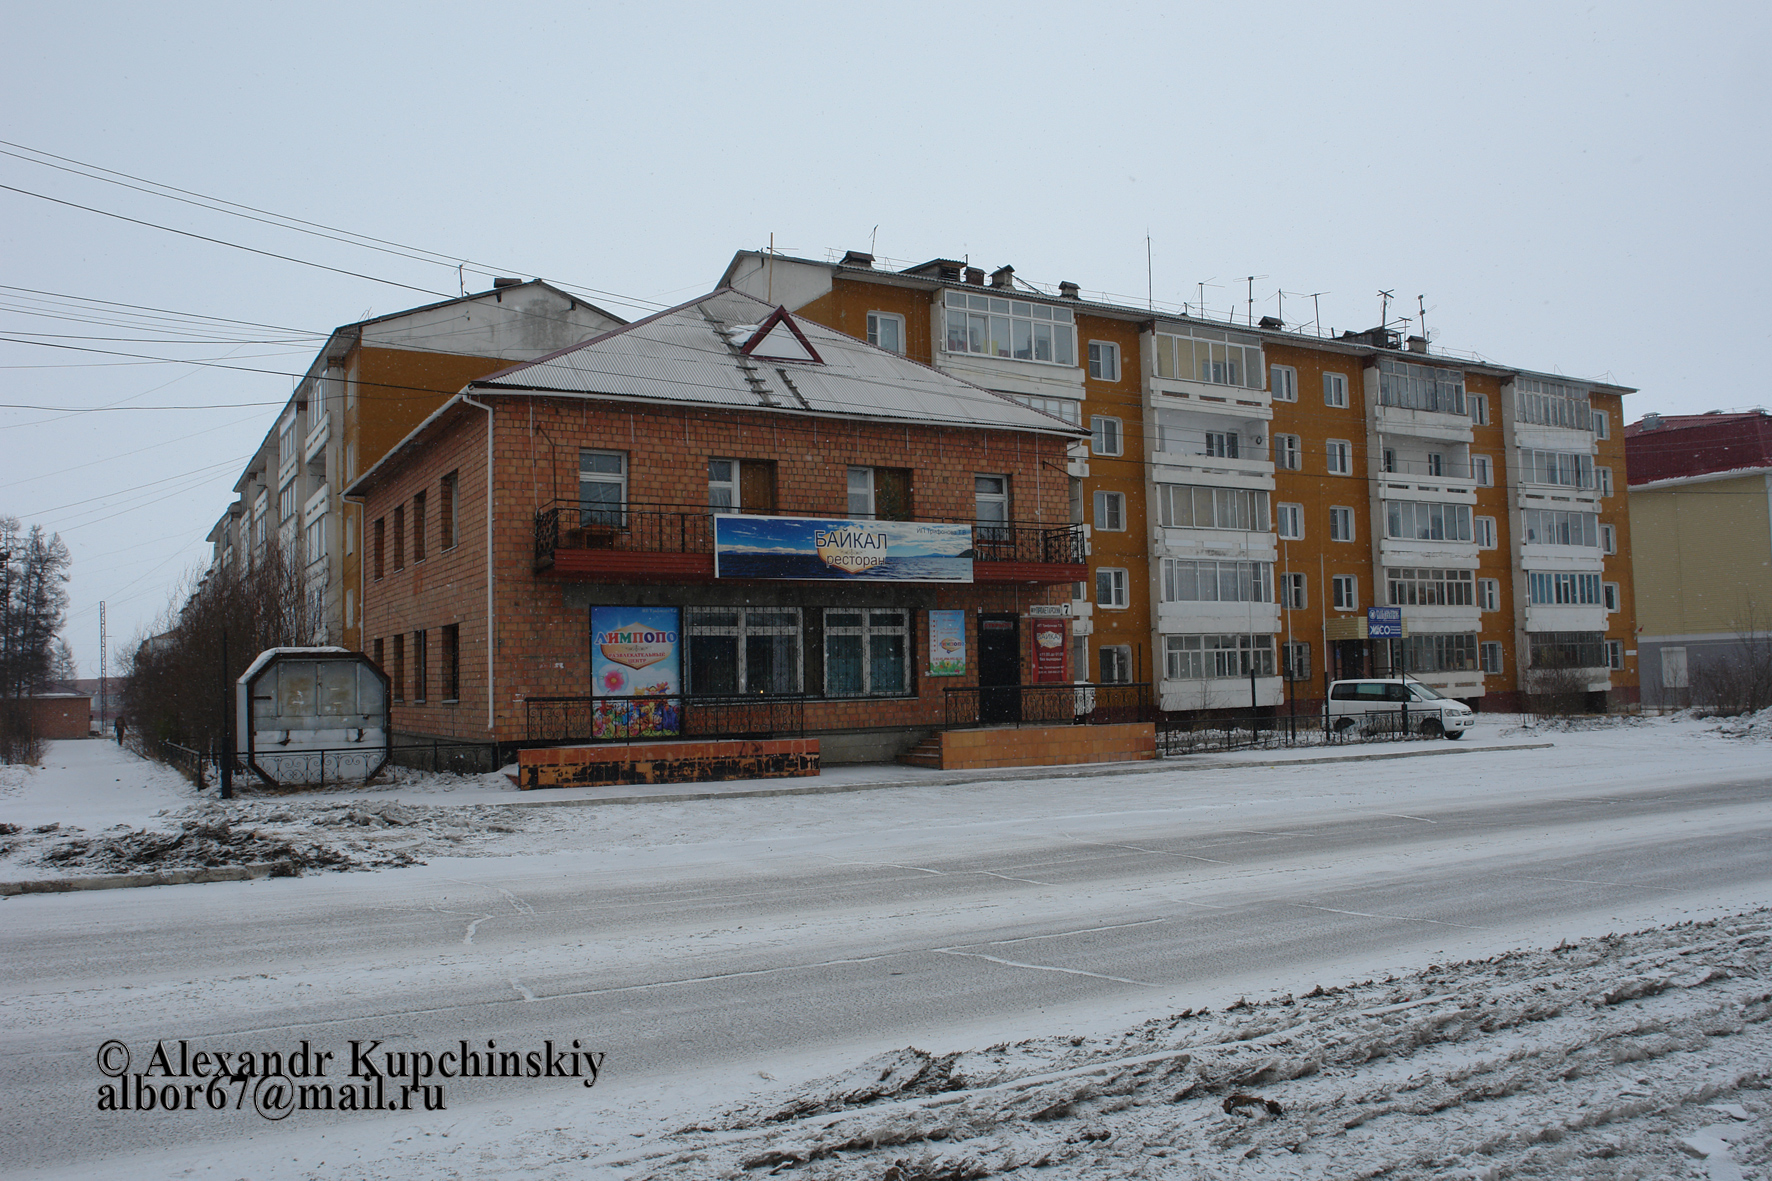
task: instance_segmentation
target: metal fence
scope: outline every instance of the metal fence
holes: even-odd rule
[[[692,696],[679,694],[614,698],[570,697],[534,697],[526,700],[526,740],[531,743],[564,742],[627,742],[656,738],[777,738],[805,736],[805,695]]]
[[[437,741],[396,744],[390,750],[353,748],[290,751],[260,750],[253,755],[266,772],[289,786],[362,783],[378,770],[398,776],[400,772],[475,775],[497,771],[503,764],[498,744]],[[200,751],[167,741],[161,743],[161,759],[191,779],[200,789],[219,785],[223,753]],[[234,755],[233,784],[236,790],[265,785],[249,764],[245,752]]]
[[[1066,683],[1045,685],[997,686],[964,686],[945,689],[945,727],[949,729],[991,725],[1031,725],[1114,724],[1152,720],[1150,684],[1088,684]]]
[[[1251,749],[1280,749],[1443,738],[1436,726],[1423,727],[1424,715],[1411,713],[1407,718],[1395,709],[1340,717],[1330,726],[1322,714],[1298,715],[1246,714],[1217,716],[1169,715],[1157,719],[1157,755],[1167,756]]]

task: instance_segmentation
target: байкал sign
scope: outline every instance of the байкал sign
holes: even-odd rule
[[[733,515],[719,515],[714,518],[715,577],[757,579],[969,583],[973,581],[972,530],[968,524]]]

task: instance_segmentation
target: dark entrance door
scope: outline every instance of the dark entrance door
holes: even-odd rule
[[[1016,614],[981,614],[979,618],[979,651],[980,721],[984,723],[1019,722],[1021,717],[1020,687],[1021,681],[1019,618]]]

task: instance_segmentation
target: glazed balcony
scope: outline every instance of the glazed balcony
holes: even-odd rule
[[[635,502],[586,510],[578,502],[556,501],[536,512],[534,519],[534,570],[564,580],[670,583],[715,581],[714,514],[709,507]],[[918,522],[968,525],[971,531],[973,584],[1050,584],[1087,580],[1083,526],[915,517]],[[759,515],[845,520],[840,514],[774,511]]]

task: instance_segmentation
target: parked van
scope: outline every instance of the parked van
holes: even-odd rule
[[[1400,717],[1406,706],[1409,730],[1428,735],[1442,734],[1449,739],[1459,739],[1474,724],[1475,714],[1469,707],[1453,699],[1443,697],[1428,686],[1412,679],[1373,679],[1332,681],[1329,691],[1327,725],[1336,730],[1345,730],[1357,725],[1367,729],[1390,728],[1401,724]]]

